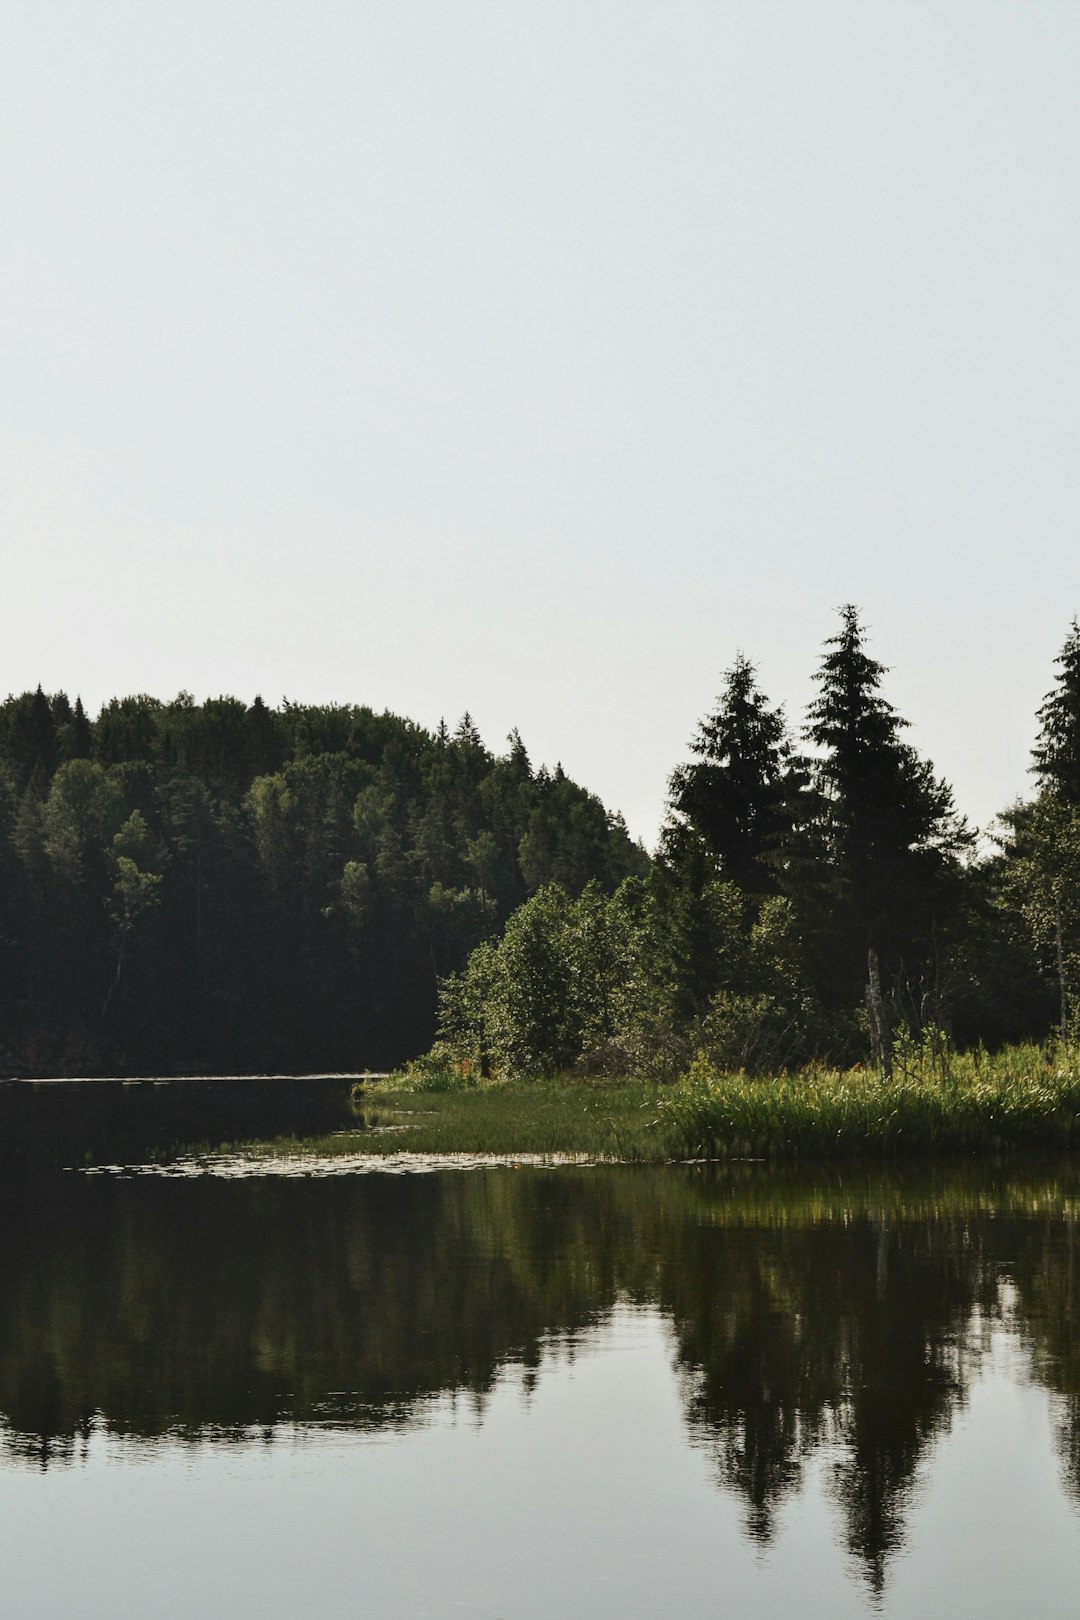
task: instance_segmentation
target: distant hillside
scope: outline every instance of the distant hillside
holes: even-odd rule
[[[420,1051],[432,1037],[438,977],[461,967],[475,944],[497,932],[515,907],[546,883],[577,894],[594,878],[608,892],[650,864],[619,818],[561,771],[534,770],[516,731],[501,757],[487,750],[469,716],[433,734],[404,718],[363,707],[247,704],[226,696],[199,704],[184,693],[170,703],[142,695],[111,700],[94,720],[64,695],[37,689],[0,704],[0,1068],[53,1073],[386,1066]]]

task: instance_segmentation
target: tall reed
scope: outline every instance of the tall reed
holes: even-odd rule
[[[669,1141],[674,1137],[687,1155],[718,1158],[763,1155],[849,1156],[872,1152],[999,1150],[1019,1145],[1062,1147],[1080,1143],[1080,1060],[1074,1050],[1016,1046],[991,1055],[979,1051],[955,1055],[933,1040],[918,1042],[900,1041],[891,1079],[861,1067],[845,1071],[816,1067],[765,1079],[720,1072],[699,1058],[686,1077],[660,1101],[659,1110]]]

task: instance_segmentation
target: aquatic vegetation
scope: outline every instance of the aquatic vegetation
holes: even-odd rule
[[[814,1160],[1004,1154],[1017,1150],[1068,1151],[1080,1144],[1080,1053],[1069,1047],[1013,1046],[992,1055],[980,1050],[957,1055],[934,1032],[919,1042],[906,1037],[896,1041],[890,1078],[877,1069],[813,1066],[765,1077],[723,1070],[700,1055],[681,1079],[666,1085],[641,1079],[563,1076],[528,1079],[492,1079],[415,1065],[401,1075],[359,1082],[330,1130],[311,1114],[312,1130],[297,1115],[258,1136],[193,1133],[170,1153],[155,1147],[150,1160],[204,1168],[240,1157],[253,1165],[271,1159],[294,1162],[298,1173],[312,1173],[315,1160],[367,1169],[386,1163],[494,1156],[505,1162],[535,1158],[555,1162],[787,1159]]]
[[[843,1071],[814,1067],[767,1079],[722,1073],[700,1058],[683,1081],[665,1094],[658,1109],[668,1137],[678,1139],[685,1153],[707,1157],[800,1154],[817,1157],[874,1153],[999,1151],[1024,1146],[1067,1147],[1080,1140],[1080,1057],[1070,1049],[1048,1051],[1033,1045],[1011,1047],[991,1056],[981,1051],[955,1055],[930,1042],[899,1044],[892,1077],[884,1080],[878,1071],[859,1067]]]
[[[472,1154],[574,1156],[584,1160],[660,1160],[678,1156],[678,1142],[669,1140],[661,1126],[660,1104],[663,1088],[647,1081],[579,1081],[566,1078],[538,1081],[478,1081],[468,1086],[430,1087],[398,1078],[355,1088],[358,1130],[318,1140],[318,1152],[396,1155]],[[295,1138],[265,1144],[259,1151],[296,1153],[304,1144]]]
[[[682,1079],[668,1086],[642,1081],[556,1079],[493,1081],[459,1076],[445,1080],[419,1066],[389,1081],[355,1088],[360,1132],[331,1139],[331,1150],[379,1153],[421,1152],[570,1153],[583,1157],[637,1160],[776,1157],[830,1158],[880,1154],[995,1153],[1021,1148],[1067,1149],[1080,1141],[1080,1053],[1065,1047],[1014,1046],[997,1053],[953,1053],[933,1032],[920,1042],[905,1037],[896,1043],[892,1075],[885,1080],[877,1069],[810,1067],[766,1077],[723,1071],[700,1056]],[[268,1151],[297,1151],[295,1139]]]

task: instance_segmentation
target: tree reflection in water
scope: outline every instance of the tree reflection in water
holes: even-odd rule
[[[140,1441],[165,1436],[270,1442],[280,1422],[382,1428],[423,1423],[437,1394],[464,1394],[480,1411],[503,1367],[514,1362],[534,1381],[548,1344],[572,1340],[626,1298],[659,1309],[671,1321],[688,1433],[714,1460],[718,1483],[744,1500],[747,1535],[768,1542],[781,1504],[804,1488],[808,1464],[824,1457],[848,1546],[877,1594],[898,1548],[930,1441],[948,1430],[987,1355],[992,1330],[1005,1327],[1029,1347],[1036,1376],[1054,1395],[1064,1487],[1080,1500],[1080,1356],[1077,1351],[1075,1202],[1080,1180],[1072,1171],[794,1178],[763,1170],[610,1169],[482,1172],[302,1180],[184,1180],[37,1175],[7,1181],[1,1199],[6,1240],[0,1253],[0,1398],[5,1456],[46,1465],[75,1456],[96,1427]]]

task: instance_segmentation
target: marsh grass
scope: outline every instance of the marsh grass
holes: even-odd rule
[[[480,1081],[440,1085],[407,1075],[356,1086],[356,1127],[317,1137],[282,1136],[269,1141],[233,1143],[218,1151],[268,1156],[527,1155],[573,1156],[583,1161],[768,1160],[815,1160],[947,1155],[993,1155],[1021,1149],[1056,1151],[1080,1147],[1080,1062],[1074,1053],[1023,1045],[995,1053],[952,1054],[930,1041],[919,1045],[900,1043],[893,1078],[884,1081],[874,1070],[814,1067],[766,1079],[722,1072],[700,1057],[682,1080],[667,1086],[635,1080]]]
[[[885,1081],[875,1069],[814,1067],[765,1078],[717,1070],[701,1057],[676,1084],[550,1082],[477,1084],[433,1092],[423,1077],[416,1080],[415,1105],[436,1110],[426,1127],[396,1144],[438,1152],[441,1141],[477,1151],[574,1151],[587,1155],[633,1159],[710,1158],[825,1158],[942,1153],[985,1154],[1024,1148],[1058,1150],[1080,1145],[1080,1059],[1074,1049],[1015,1046],[991,1055],[981,1050],[957,1055],[932,1031],[924,1040],[898,1039],[892,1077]]]
[[[364,1154],[370,1156],[474,1154],[574,1155],[584,1160],[655,1160],[671,1157],[659,1127],[661,1087],[640,1081],[615,1083],[550,1080],[539,1082],[479,1082],[464,1088],[412,1090],[393,1080],[356,1087],[357,1128],[317,1138],[280,1137],[268,1142],[233,1144],[221,1151],[247,1151],[278,1156],[306,1153],[321,1156]]]
[[[1058,1149],[1080,1145],[1080,1065],[1074,1053],[1021,1045],[995,1053],[950,1054],[931,1044],[915,1047],[901,1047],[894,1075],[886,1081],[875,1070],[814,1068],[762,1080],[720,1073],[699,1058],[688,1075],[661,1100],[660,1113],[669,1138],[677,1140],[685,1153],[713,1158],[748,1155],[830,1157],[878,1153],[995,1152],[1023,1147]]]

